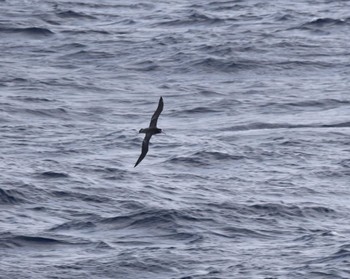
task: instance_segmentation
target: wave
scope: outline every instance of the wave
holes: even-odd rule
[[[272,237],[268,235],[255,230],[248,229],[246,228],[230,227],[226,227],[221,229],[213,231],[213,234],[221,237],[230,238],[244,237],[247,238],[268,238]]]
[[[29,109],[27,108],[22,110],[25,114],[29,114],[29,115],[38,117],[42,117],[47,118],[45,117],[56,118],[64,118],[64,119],[68,118],[68,113],[66,109],[62,108],[58,108],[42,109]]]
[[[108,35],[111,33],[107,31],[102,29],[84,29],[74,28],[76,29],[66,30],[62,31],[62,33],[70,34],[75,35],[92,35],[96,34],[96,35],[100,34],[104,35]],[[120,33],[122,33],[123,34],[121,30]]]
[[[20,191],[12,189],[8,190],[1,188],[0,189],[0,204],[16,204],[21,203],[25,201],[24,196]]]
[[[220,129],[221,131],[225,130],[226,131],[242,131],[251,130],[272,129],[291,129],[312,128],[346,128],[350,127],[350,122],[343,122],[328,124],[299,124],[279,123],[275,123],[257,122],[253,122],[255,123],[251,123],[243,125],[239,125],[233,126],[229,128]]]
[[[98,203],[96,204],[103,203],[108,203],[111,201],[110,198],[102,196],[97,195],[85,194],[80,192],[66,191],[60,190],[62,191],[54,191],[51,193],[54,197],[63,198],[75,199],[81,201],[83,201],[89,203]]]
[[[210,7],[210,10],[217,11],[224,11],[233,10],[237,11],[240,10],[245,9],[248,7],[237,3],[242,2],[243,4],[243,1],[237,1],[227,0],[225,1],[215,1],[207,3],[206,6]],[[203,7],[203,5],[200,5],[194,4],[190,6],[194,8],[197,7]]]
[[[114,224],[118,226],[125,227],[150,227],[150,225],[157,227],[163,227],[164,229],[171,228],[176,228],[182,222],[194,222],[200,220],[192,214],[183,210],[167,209],[147,209],[128,215],[123,215],[107,218],[101,220],[102,223]]]
[[[315,19],[303,24],[302,27],[308,27],[312,26],[312,27],[316,26],[317,27],[332,26],[336,25],[337,26],[348,25],[350,22],[350,18],[341,19],[325,18],[318,18],[316,19]]]
[[[194,212],[187,210],[183,210],[152,208],[144,208],[146,207],[133,213],[126,214],[110,217],[101,217],[92,215],[86,220],[75,220],[66,222],[50,229],[51,232],[55,232],[71,230],[90,230],[92,229],[97,231],[102,230],[118,230],[125,231],[129,235],[131,230],[142,231],[143,236],[146,231],[156,231],[156,235],[152,233],[152,236],[144,236],[140,242],[139,237],[134,238],[132,237],[121,237],[117,244],[150,244],[151,239],[155,237],[168,240],[185,241],[189,243],[197,242],[202,240],[202,235],[187,229],[195,223],[200,224],[204,217],[199,212],[197,217]]]
[[[15,100],[24,102],[39,103],[53,102],[56,100],[45,98],[36,97],[18,96],[11,96],[8,98]],[[19,81],[21,82],[25,82],[28,80],[22,80],[24,81]],[[17,82],[16,80],[15,82]]]
[[[336,108],[343,105],[349,105],[350,101],[349,100],[327,99],[321,99],[317,100],[310,100],[298,101],[294,102],[280,103],[270,102],[263,105],[262,107],[275,107],[285,109],[294,109],[298,108],[303,109],[307,108],[314,109],[329,109]]]
[[[324,124],[319,127],[332,128],[349,128],[350,126],[350,122],[338,122],[340,123],[328,124]]]
[[[183,15],[183,17],[181,18],[171,20],[161,21],[157,23],[157,26],[161,25],[172,26],[179,26],[188,25],[192,26],[197,25],[205,25],[203,26],[219,24],[225,22],[229,19],[222,18],[206,15],[197,11],[191,10],[187,15]]]
[[[83,221],[75,220],[73,221],[69,221],[59,225],[53,227],[48,230],[51,231],[58,231],[75,230],[83,230],[93,228],[97,227],[96,226],[96,224],[92,221]]]
[[[325,35],[331,34],[329,33],[341,30],[341,27],[349,28],[350,18],[341,19],[325,18],[317,18],[315,19],[307,22],[296,27],[291,28],[291,30],[296,29],[304,30],[312,32],[316,34]]]
[[[340,165],[345,168],[349,168],[350,170],[350,159],[344,159],[340,161]]]
[[[142,61],[134,63],[125,67],[126,69],[140,71],[145,72],[157,70],[160,66],[158,64],[151,60],[144,60],[146,61]]]
[[[0,236],[1,241],[0,244],[5,248],[28,247],[49,247],[51,250],[53,245],[76,245],[91,244],[91,242],[89,241],[78,238],[65,236],[55,236],[49,235],[51,236],[31,235],[17,235],[10,233],[6,233],[1,235]]]
[[[327,207],[319,206],[301,206],[291,205],[272,203],[265,203],[261,204],[256,204],[249,206],[256,214],[261,214],[266,216],[283,217],[312,217],[317,218],[321,216],[333,216],[336,212],[332,209]]]
[[[99,222],[99,224],[104,226],[108,225],[109,228],[117,229],[149,230],[155,230],[159,232],[156,234],[168,239],[174,239],[192,241],[199,241],[202,237],[198,234],[186,229],[196,223],[200,224],[204,217],[201,213],[190,211],[192,210],[161,209],[147,208],[145,209],[131,214],[115,216],[116,217],[102,218]]]
[[[224,202],[220,203],[212,203],[208,204],[209,207],[218,210],[236,211],[240,216],[240,217],[249,216],[250,219],[252,216],[256,216],[263,217],[261,216],[274,217],[302,217],[309,218],[307,217],[318,218],[321,216],[331,217],[338,213],[333,209],[328,207],[317,205],[298,205],[279,203],[257,203],[249,205],[243,204],[237,204],[229,202]]]
[[[196,107],[194,108],[181,111],[181,115],[184,114],[192,114],[203,113],[207,113],[220,112],[220,110],[216,110],[208,107]],[[178,112],[176,112],[176,115],[178,115]]]
[[[49,29],[45,28],[35,27],[19,28],[1,27],[0,28],[0,33],[7,33],[20,34],[29,36],[33,38],[38,38],[51,36],[55,33]]]
[[[234,155],[229,154],[227,153],[215,151],[199,151],[194,153],[193,153],[186,156],[177,156],[167,160],[167,162],[178,164],[188,164],[194,166],[200,166],[213,165],[215,161],[219,161],[228,160],[230,161],[235,160],[240,160],[245,158],[244,156]]]
[[[337,263],[340,259],[343,262],[348,262],[349,259],[350,261],[350,249],[349,245],[346,244],[339,247],[338,251],[337,251],[332,254],[328,256],[321,257],[317,259],[312,260],[307,262],[308,264],[312,264],[327,263],[336,261]]]
[[[267,129],[272,129],[291,128],[299,128],[312,127],[309,125],[301,125],[285,123],[275,123],[257,122],[253,122],[255,123],[251,123],[243,125],[238,125],[230,127],[229,129],[225,128],[225,130],[236,131],[254,130]]]
[[[107,10],[114,9],[118,9],[123,10],[121,9],[128,10],[142,10],[142,11],[146,10],[150,10],[154,8],[154,4],[150,3],[123,3],[100,3],[88,2],[84,1],[86,2],[74,2],[75,6],[80,7],[88,7],[94,9],[109,9]]]
[[[68,11],[64,11],[56,12],[56,14],[57,16],[63,18],[75,18],[75,19],[79,18],[92,19],[96,19],[96,17],[89,15],[86,14],[82,12],[76,12],[72,10],[66,10]]]
[[[247,70],[258,67],[258,61],[248,60],[242,60],[242,59],[235,61],[230,60],[221,58],[206,57],[188,62],[189,67],[196,67],[206,71],[217,71],[229,73],[234,72],[240,70]]]
[[[45,178],[68,178],[69,176],[68,174],[59,172],[51,171],[44,171],[46,172],[41,172],[39,175],[40,177]]]
[[[80,51],[64,55],[59,59],[74,59],[85,60],[91,62],[91,60],[102,59],[110,58],[114,56],[110,53],[101,51],[90,51],[80,50]]]

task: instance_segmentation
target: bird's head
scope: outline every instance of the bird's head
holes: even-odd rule
[[[140,129],[139,132],[140,133],[144,133],[145,132],[144,129]]]

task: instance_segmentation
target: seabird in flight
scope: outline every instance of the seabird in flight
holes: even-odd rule
[[[161,96],[159,101],[158,106],[151,119],[151,121],[149,127],[144,129],[140,129],[139,133],[145,133],[145,137],[142,143],[142,151],[134,167],[135,167],[143,160],[146,155],[148,151],[149,146],[149,142],[152,136],[152,135],[157,134],[162,132],[162,129],[157,128],[157,122],[158,118],[162,111],[164,106],[163,99]]]

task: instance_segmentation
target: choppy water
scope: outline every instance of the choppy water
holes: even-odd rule
[[[184,1],[180,0],[158,1],[35,1],[1,0],[0,5],[0,171],[0,278],[187,278],[350,278],[350,178],[350,109],[349,87],[350,83],[350,30],[350,1]],[[141,151],[142,135],[138,134],[138,129],[147,127],[161,95],[164,99],[165,108],[157,123],[167,134],[152,137],[149,154],[137,168],[132,168]]]

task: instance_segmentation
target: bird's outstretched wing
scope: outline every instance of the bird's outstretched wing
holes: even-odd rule
[[[138,159],[134,166],[135,167],[143,160],[147,153],[149,148],[149,142],[152,135],[151,133],[146,133],[145,137],[142,143],[142,149],[141,154]]]
[[[157,126],[157,122],[158,118],[162,111],[164,106],[163,99],[161,96],[159,101],[158,106],[151,119],[150,126],[148,127],[153,128],[155,128]]]

